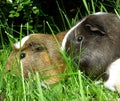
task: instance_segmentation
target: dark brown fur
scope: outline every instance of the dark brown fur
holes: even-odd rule
[[[95,14],[87,16],[73,31],[72,30],[70,34],[67,38],[66,46],[65,47],[69,56],[73,51],[73,56],[75,57],[75,61],[79,66],[80,70],[84,71],[87,75],[91,75],[94,77],[96,77],[106,71],[107,67],[114,61],[119,58],[120,58],[120,21],[116,15],[108,13],[103,13],[105,14]],[[79,55],[80,54],[82,55]]]

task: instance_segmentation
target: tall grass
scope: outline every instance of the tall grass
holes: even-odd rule
[[[66,78],[62,80],[58,83],[53,85],[48,85],[48,87],[47,88],[41,87],[41,82],[42,82],[38,73],[34,74],[29,74],[29,76],[28,78],[24,78],[21,74],[21,76],[16,76],[11,73],[8,73],[5,69],[5,61],[7,60],[8,54],[6,57],[7,50],[4,50],[2,56],[1,54],[1,58],[5,57],[4,61],[0,65],[0,75],[1,73],[0,81],[0,93],[4,92],[4,100],[2,101],[69,101],[91,101],[89,100],[96,101],[111,101],[112,98],[112,101],[117,101],[119,96],[118,95],[116,92],[112,92],[107,89],[103,87],[103,84],[95,85],[95,82],[91,80],[82,73],[81,72],[76,70],[72,63],[71,59],[67,59],[69,58],[65,56],[63,56],[67,65],[67,69],[65,73],[60,76],[64,77]],[[64,52],[63,55],[65,55]]]
[[[8,37],[9,41],[11,44],[9,45],[6,45],[4,41],[4,39],[2,35],[2,32],[0,32],[0,36],[2,41],[2,45],[3,49],[0,50],[0,91],[1,97],[3,97],[2,101],[118,101],[119,95],[118,96],[117,92],[112,92],[105,88],[104,87],[102,83],[98,85],[95,84],[95,81],[91,80],[90,78],[85,76],[82,72],[76,70],[78,69],[75,68],[79,68],[73,65],[73,59],[70,58],[66,56],[65,52],[63,52],[61,53],[63,58],[67,65],[66,72],[60,75],[65,78],[58,83],[53,85],[48,85],[45,88],[41,86],[42,80],[38,73],[34,74],[30,73],[29,74],[28,78],[24,78],[23,73],[22,71],[21,73],[22,75],[21,76],[17,76],[5,70],[5,64],[9,55],[11,48],[11,46],[9,46],[17,40],[10,34],[14,32],[14,29],[10,28],[8,25],[4,26],[1,22],[0,27],[4,27]],[[67,17],[67,16],[61,9],[58,3],[58,9],[59,7],[60,14],[63,20],[63,24],[65,26],[65,30],[67,28],[65,23],[64,22],[65,20],[70,29],[75,23],[78,19],[78,15],[81,15],[80,9],[76,15],[76,17],[71,20]],[[83,0],[86,10],[86,14],[90,14],[96,12],[95,9],[95,5],[93,1],[94,0],[91,0],[91,4],[87,4],[87,0]],[[101,11],[107,11],[103,5],[101,3],[100,10]],[[19,34],[20,34],[20,39],[24,36],[22,33],[22,26],[21,26]],[[47,25],[50,29],[52,33],[54,33],[54,29],[53,31],[51,27],[48,22]],[[29,24],[27,27],[27,34],[29,34],[28,32],[29,28]],[[57,28],[59,32],[60,30],[56,25],[56,30]],[[92,5],[92,10],[90,9],[90,5]],[[42,25],[45,26],[45,25],[46,24]]]

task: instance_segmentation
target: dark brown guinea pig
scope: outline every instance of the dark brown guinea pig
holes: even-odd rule
[[[120,21],[118,17],[114,14],[107,13],[103,12],[97,12],[99,13],[92,14],[88,16],[87,16],[80,21],[73,27],[71,28],[65,36],[62,43],[62,49],[64,49],[67,51],[68,55],[73,55],[75,59],[75,63],[78,64],[79,67],[81,71],[83,71],[88,75],[96,78],[106,72],[108,76],[107,77],[106,79],[108,79],[109,75],[112,75],[108,73],[108,72],[110,68],[109,66],[118,59],[120,58]]]
[[[33,34],[26,36],[23,38],[22,38],[21,42],[18,42],[13,45],[13,48],[11,53],[9,57],[6,65],[6,69],[9,71],[15,71],[16,75],[17,74],[22,66],[25,77],[29,76],[28,75],[28,72],[40,72],[40,74],[42,77],[51,76],[47,78],[49,79],[44,79],[45,82],[51,84],[53,84],[59,81],[61,78],[55,75],[58,75],[64,72],[65,68],[65,64],[61,57],[61,55],[59,51],[60,48],[55,39],[53,36],[54,35],[46,34],[39,33],[37,34]],[[62,40],[65,35],[67,31],[56,34],[56,37],[59,43],[61,44]]]

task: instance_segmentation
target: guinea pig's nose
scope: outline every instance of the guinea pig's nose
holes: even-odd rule
[[[6,69],[9,73],[11,70],[9,64],[6,64]]]
[[[10,70],[10,69],[6,71],[8,72],[12,71]]]

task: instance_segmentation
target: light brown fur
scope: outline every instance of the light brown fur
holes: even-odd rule
[[[28,76],[28,72],[36,72],[36,71],[40,73],[40,76],[44,78],[44,80],[46,83],[53,84],[57,82],[61,79],[59,76],[55,76],[62,73],[63,73],[65,69],[65,64],[60,54],[59,49],[60,51],[60,47],[57,43],[53,35],[49,34],[43,34],[40,33],[36,34],[31,34],[30,37],[25,43],[22,47],[21,49],[18,49],[13,46],[13,48],[11,53],[9,57],[6,65],[6,69],[9,71],[15,71],[16,74],[18,74],[20,69],[20,63],[22,63],[23,71],[26,78]],[[56,36],[57,39],[60,44],[61,44],[63,38],[67,32],[68,31],[63,31],[65,32],[58,33]],[[20,53],[24,53],[27,55],[22,59],[20,61],[19,57]],[[48,78],[46,79],[43,77],[45,77],[48,76]]]

